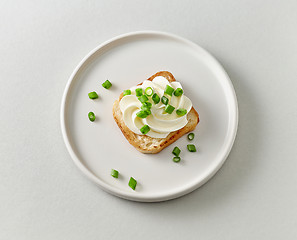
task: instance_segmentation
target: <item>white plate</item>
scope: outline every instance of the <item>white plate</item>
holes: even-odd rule
[[[126,199],[145,202],[162,201],[175,198],[188,193],[199,187],[212,177],[222,165],[227,157],[232,147],[236,134],[238,122],[238,110],[236,96],[230,79],[219,63],[206,51],[192,42],[172,34],[150,31],[144,31],[125,34],[112,39],[99,46],[88,54],[75,69],[68,82],[63,96],[61,110],[61,122],[62,132],[67,149],[75,163],[83,173],[107,192]],[[167,70],[173,73],[176,79],[182,83],[186,94],[192,101],[193,105],[200,115],[200,122],[194,132],[196,137],[193,141],[199,151],[191,153],[186,150],[187,140],[186,135],[181,138],[158,154],[142,154],[132,147],[124,137],[115,122],[112,115],[112,105],[122,91],[131,87],[141,82],[160,70]],[[171,150],[177,145],[182,150],[180,163],[173,163]],[[138,181],[136,192],[129,188],[128,182],[131,175]],[[92,91],[96,91],[100,95],[98,100],[89,100],[88,93]],[[108,78],[113,85],[111,89],[107,90],[100,85]],[[94,122],[90,122],[88,118],[88,111],[93,111],[98,119]],[[121,176],[117,179],[111,177],[110,172],[112,168],[118,170]]]

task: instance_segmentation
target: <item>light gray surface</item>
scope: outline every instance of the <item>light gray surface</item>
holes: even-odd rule
[[[0,1],[0,63],[0,117],[1,121],[0,168],[0,239],[73,239],[275,239],[297,239],[297,186],[297,160],[297,110],[296,106],[297,76],[297,1],[220,1],[60,1]],[[123,200],[105,193],[83,176],[73,163],[64,145],[61,135],[59,121],[60,102],[67,79],[80,60],[92,49],[105,40],[122,33],[146,29],[167,31],[188,38],[210,51],[222,64],[230,75],[238,97],[240,116],[238,135],[233,149],[225,164],[212,180],[198,190],[184,197],[168,202],[151,204],[137,203]]]

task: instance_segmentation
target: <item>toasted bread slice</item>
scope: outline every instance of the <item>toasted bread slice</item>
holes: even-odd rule
[[[187,119],[188,121],[187,125],[180,129],[176,131],[172,132],[165,138],[153,138],[146,135],[140,135],[136,134],[129,129],[125,124],[123,120],[122,113],[119,106],[119,103],[123,96],[122,92],[118,100],[115,101],[113,107],[113,116],[117,124],[121,130],[123,134],[129,142],[132,145],[139,151],[143,153],[157,153],[159,152],[174,142],[182,136],[187,133],[194,130],[199,121],[199,116],[195,109],[192,107],[190,111],[187,115]],[[148,78],[151,82],[155,77],[159,76],[163,76],[170,82],[176,81],[174,77],[170,72],[166,71],[161,71]]]

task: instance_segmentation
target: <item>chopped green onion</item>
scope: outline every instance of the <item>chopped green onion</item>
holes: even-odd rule
[[[177,109],[176,112],[176,114],[180,116],[184,116],[187,112],[187,110],[182,108],[181,109]]]
[[[195,136],[194,133],[189,133],[187,136],[187,137],[191,142],[193,140]]]
[[[172,86],[166,85],[165,90],[164,92],[169,95],[172,96],[173,91],[174,93],[174,88],[170,87]]]
[[[141,108],[142,110],[147,111],[151,109],[151,108],[145,105],[142,105]]]
[[[123,96],[130,95],[131,95],[131,90],[124,90],[123,92]]]
[[[98,95],[95,91],[93,92],[88,93],[89,98],[92,99],[97,99],[98,97]]]
[[[151,114],[151,110],[152,104],[150,102],[144,102],[141,107],[142,110],[146,112],[147,112],[148,116],[149,115]]]
[[[147,106],[145,107],[151,108],[152,107],[152,103],[148,102],[145,102],[141,105],[143,106]]]
[[[162,95],[161,102],[166,105],[167,105],[169,101],[167,97],[163,96]]]
[[[174,91],[174,95],[177,96],[177,97],[182,95],[183,94],[183,90],[184,89],[178,88]]]
[[[108,80],[106,80],[102,85],[105,89],[109,89],[112,85],[110,81]]]
[[[148,101],[148,97],[145,95],[141,95],[143,96],[138,97],[138,100],[142,103],[144,103]]]
[[[156,105],[157,104],[160,102],[160,98],[155,92],[152,97],[152,99]]]
[[[135,190],[137,183],[137,181],[132,177],[131,176],[128,184],[130,188],[131,187],[134,191]]]
[[[188,144],[187,147],[188,151],[192,152],[196,152],[196,148],[195,145],[191,144]]]
[[[89,112],[88,115],[89,120],[93,122],[94,122],[96,118],[94,113],[93,112]]]
[[[149,116],[151,113],[151,108],[148,107],[143,105],[141,108],[142,110],[148,113]]]
[[[145,94],[148,96],[152,96],[153,94],[153,89],[151,87],[147,87],[145,90]]]
[[[151,110],[146,110],[144,111],[148,114],[146,115],[149,115],[151,114]]]
[[[136,116],[138,116],[140,118],[146,118],[150,113],[147,111],[142,110],[138,112],[137,111]]]
[[[138,95],[138,97],[142,95],[143,95],[143,89],[142,88],[137,88],[135,91],[137,97]]]
[[[145,135],[146,134],[150,131],[150,127],[147,125],[145,125],[141,128],[140,129],[141,133]]]
[[[176,156],[178,157],[181,151],[177,146],[173,149],[172,153]]]
[[[173,112],[175,108],[171,105],[168,104],[165,108],[165,112],[170,113],[168,114],[172,114],[172,112]]]
[[[111,176],[115,177],[113,178],[118,178],[118,176],[119,172],[117,170],[113,169],[111,169]]]
[[[177,163],[178,162],[180,162],[181,158],[179,157],[173,157],[173,161]]]

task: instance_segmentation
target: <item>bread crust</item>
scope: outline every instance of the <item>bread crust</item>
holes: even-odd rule
[[[181,137],[185,134],[189,132],[194,130],[197,125],[199,121],[199,116],[196,110],[192,107],[190,111],[187,115],[187,119],[188,121],[187,125],[180,129],[176,131],[172,132],[165,138],[153,138],[146,135],[140,135],[136,134],[129,129],[125,124],[123,120],[122,113],[119,106],[120,101],[123,97],[123,93],[121,93],[118,99],[114,102],[113,107],[113,116],[115,121],[125,137],[129,142],[132,145],[139,151],[143,153],[158,153]],[[160,71],[147,79],[151,81],[158,76],[163,76],[170,82],[176,81],[174,77],[170,72],[166,71]],[[141,83],[137,85],[141,85]]]

